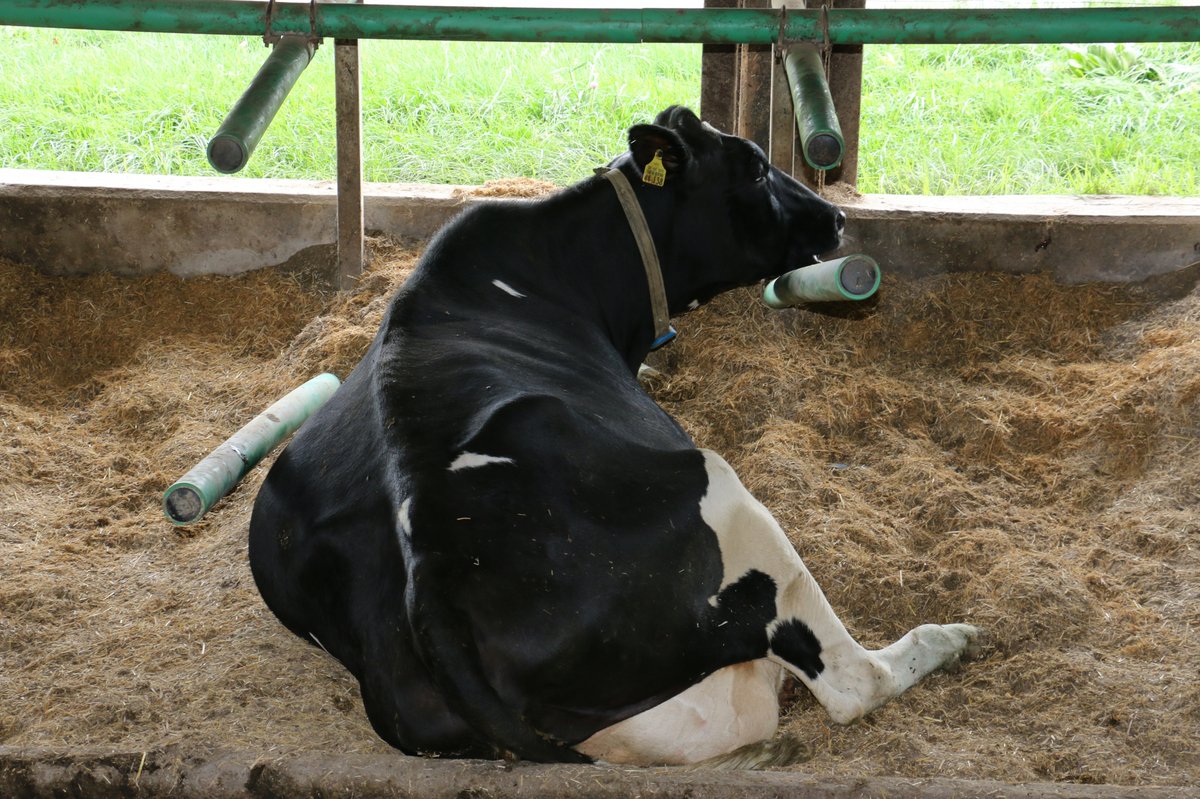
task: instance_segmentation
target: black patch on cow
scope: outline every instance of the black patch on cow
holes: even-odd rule
[[[752,569],[718,593],[716,606],[711,610],[709,628],[714,637],[709,644],[716,643],[725,655],[736,660],[746,660],[764,656],[767,648],[766,628],[775,616],[777,587],[775,581],[762,571]]]
[[[755,625],[769,623],[773,615],[777,587],[775,581],[767,574],[756,569],[750,569],[736,581],[725,587],[718,595],[718,617],[745,621],[747,616],[758,616],[748,621]]]
[[[793,619],[782,623],[777,627],[771,638],[770,647],[773,652],[803,671],[809,679],[816,679],[825,667],[820,655],[822,648],[820,643],[810,628],[799,620]]]

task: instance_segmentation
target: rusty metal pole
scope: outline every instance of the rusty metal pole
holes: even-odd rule
[[[361,104],[361,83],[358,39],[335,39],[335,86],[337,170],[337,233],[338,287],[342,290],[350,289],[362,273],[364,262],[363,182],[362,161]]]
[[[737,91],[737,108],[735,134],[756,142],[765,152],[770,153],[771,122],[771,92],[773,45],[769,44],[739,45],[739,68]],[[769,9],[772,0],[739,0],[739,8]]]
[[[737,103],[736,88],[738,81],[739,44],[705,44],[702,49],[701,88],[700,113],[702,118],[720,130],[730,132],[735,130]],[[704,8],[738,8],[738,0],[705,0]]]
[[[857,184],[863,60],[863,45],[833,45],[830,66],[829,84],[841,129],[844,146],[843,158],[840,165],[830,170],[826,176],[827,183],[839,183],[853,189]],[[866,0],[834,0],[833,6],[839,8],[862,9],[866,7]]]
[[[770,114],[771,124],[769,158],[773,165],[789,174],[794,174],[798,168],[796,161],[801,150],[793,110],[793,100],[784,63],[786,48],[776,45],[772,52],[772,67],[770,89]],[[805,0],[771,0],[772,8],[805,9]]]
[[[795,163],[801,147],[798,141],[796,121],[792,113],[793,104],[782,57],[783,49],[775,45],[772,60],[771,89],[770,97],[771,109],[770,113],[771,123],[769,158],[772,164],[788,174],[793,174],[796,168]]]

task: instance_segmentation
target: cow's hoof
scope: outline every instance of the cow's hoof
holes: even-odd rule
[[[985,636],[982,630],[974,625],[966,624],[950,624],[937,626],[938,632],[946,637],[949,650],[946,658],[939,669],[953,674],[960,669],[963,661],[971,661],[979,657],[982,651]]]
[[[981,658],[984,650],[988,646],[989,642],[987,633],[983,629],[973,625],[962,624],[964,625],[953,625],[969,628],[968,640],[960,655],[960,660],[972,661]]]

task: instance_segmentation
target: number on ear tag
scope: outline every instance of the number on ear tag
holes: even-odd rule
[[[662,150],[660,149],[655,152],[653,159],[644,167],[642,178],[644,183],[656,186],[661,187],[665,184],[666,176],[666,170],[662,161]]]

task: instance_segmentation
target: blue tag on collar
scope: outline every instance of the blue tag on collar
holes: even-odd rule
[[[654,340],[651,346],[651,351],[659,349],[672,341],[676,337],[677,333],[673,326],[668,326],[668,330],[661,336]]]

